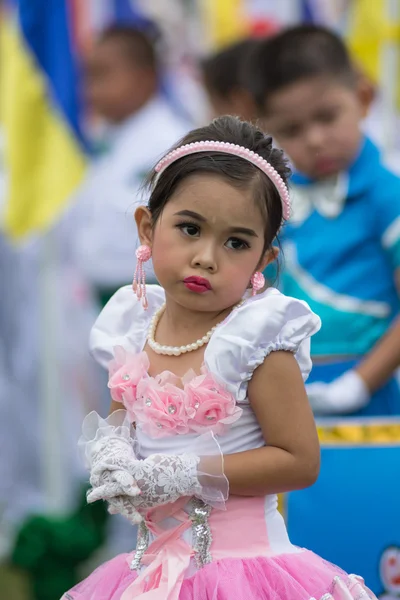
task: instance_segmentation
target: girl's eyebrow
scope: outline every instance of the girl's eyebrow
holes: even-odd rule
[[[258,235],[254,230],[247,228],[239,226],[233,226],[227,230],[231,233],[239,233],[253,237],[258,237]]]
[[[229,233],[239,233],[253,237],[258,237],[258,234],[252,229],[240,226],[233,226],[228,229]],[[189,217],[201,222],[207,222],[206,218],[198,213],[190,210],[183,210],[174,214],[174,216],[184,216]]]
[[[206,218],[199,214],[193,211],[189,210],[183,210],[174,214],[174,216],[183,216],[190,217],[197,220],[201,222],[207,222]]]

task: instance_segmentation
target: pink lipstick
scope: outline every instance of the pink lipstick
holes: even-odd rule
[[[191,276],[193,277],[188,277],[183,280],[183,282],[186,288],[196,293],[204,293],[212,289],[210,282],[206,279],[201,277],[195,276]]]

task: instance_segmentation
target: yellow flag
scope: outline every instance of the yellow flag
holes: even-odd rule
[[[246,36],[248,32],[248,21],[245,13],[244,0],[203,0],[200,4],[203,10],[203,15],[206,32],[211,48],[215,50],[234,42]]]
[[[355,0],[351,3],[350,14],[350,25],[348,35],[348,41],[350,49],[358,63],[375,83],[379,82],[382,65],[382,52],[384,43],[398,43],[400,39],[399,34],[399,24],[390,21],[387,12],[387,4],[386,0]]]
[[[33,232],[43,232],[59,218],[82,178],[86,163],[83,147],[78,138],[79,121],[78,116],[79,102],[73,103],[76,84],[72,67],[73,57],[66,1],[60,0],[42,14],[42,3],[37,0],[29,0],[29,3],[11,3],[2,20],[0,34],[0,74],[2,79],[0,89],[0,107],[5,139],[5,166],[8,177],[8,192],[5,205],[4,226],[7,233],[16,240]],[[48,32],[55,28],[57,33],[51,37]],[[57,38],[57,45],[51,44]]]

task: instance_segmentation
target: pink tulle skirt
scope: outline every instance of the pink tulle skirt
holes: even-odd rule
[[[228,558],[213,562],[183,581],[178,600],[321,600],[349,600],[376,599],[373,593],[365,587],[362,578],[347,574],[340,569],[311,552],[306,550],[293,554],[284,554],[269,558],[233,559]],[[120,600],[123,593],[136,578],[136,572],[130,570],[126,554],[122,554],[102,565],[86,579],[63,596],[62,600]]]

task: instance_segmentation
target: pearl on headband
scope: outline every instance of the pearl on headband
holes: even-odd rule
[[[258,154],[245,147],[231,143],[214,141],[200,141],[181,146],[167,154],[164,158],[159,161],[155,168],[157,176],[156,182],[164,170],[177,160],[188,155],[207,151],[224,153],[234,155],[244,159],[256,166],[267,175],[277,190],[281,199],[282,204],[283,220],[287,220],[290,216],[290,198],[288,189],[282,178],[273,166],[266,160]]]

